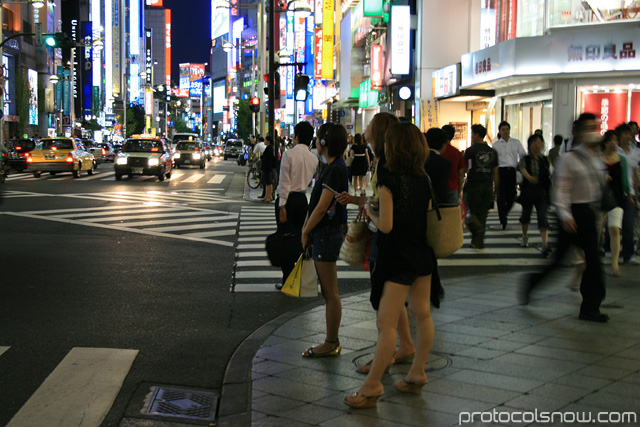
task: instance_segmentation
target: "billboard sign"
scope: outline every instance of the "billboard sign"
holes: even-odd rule
[[[29,118],[28,125],[39,125],[38,116],[38,72],[32,69],[28,69],[29,98],[29,106],[28,110]]]
[[[371,45],[371,83],[373,90],[380,90],[383,85],[383,49],[382,45]]]
[[[145,79],[146,85],[151,85],[152,83],[153,63],[152,46],[152,29],[148,27],[145,31],[145,69],[146,77]]]
[[[213,40],[226,34],[229,32],[230,22],[230,10],[227,8],[220,8],[216,7],[219,0],[212,0],[211,11],[212,9],[211,26],[211,39]]]
[[[391,9],[391,74],[398,75],[406,75],[410,74],[410,23],[411,19],[410,12],[410,6],[400,5],[393,5]]]
[[[82,99],[84,115],[93,115],[93,72],[92,68],[93,64],[93,58],[91,45],[93,37],[93,31],[92,22],[88,21],[82,21],[82,43],[84,43],[86,47],[82,48],[80,57],[82,74],[82,91],[83,95]]]
[[[334,29],[334,0],[323,0],[323,23],[322,27],[323,31],[322,62],[322,78],[327,79],[333,79]]]
[[[146,4],[149,6],[159,7],[163,7],[163,0],[146,0]]]
[[[191,70],[190,71],[191,64],[187,63],[185,64],[179,64],[179,70],[180,74],[179,81],[179,86],[178,97],[187,97],[189,96],[191,80],[190,76]]]
[[[201,97],[203,92],[203,79],[205,72],[205,64],[190,64],[190,82],[189,95],[193,97]]]
[[[165,41],[165,84],[167,88],[171,87],[171,9],[165,9],[165,31],[164,35]]]

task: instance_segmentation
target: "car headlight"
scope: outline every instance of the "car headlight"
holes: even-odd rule
[[[155,166],[159,165],[159,160],[156,158],[152,158],[148,160],[148,166]]]
[[[180,154],[179,152],[175,152],[173,156],[174,159],[178,159],[180,158]]]
[[[127,158],[125,157],[118,157],[116,160],[116,164],[119,165],[126,165],[127,163]]]
[[[192,158],[196,160],[201,159],[201,153],[197,152],[195,152],[192,154]]]

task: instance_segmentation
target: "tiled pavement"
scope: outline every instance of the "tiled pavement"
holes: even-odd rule
[[[560,415],[571,421],[572,412],[595,417],[602,411],[632,412],[640,418],[640,292],[639,267],[623,267],[622,278],[607,277],[607,298],[601,310],[612,316],[608,325],[577,320],[580,294],[567,289],[572,270],[563,268],[548,286],[534,294],[530,306],[518,306],[515,295],[521,275],[495,275],[444,281],[446,296],[439,310],[433,310],[436,329],[435,344],[427,367],[428,381],[421,396],[401,395],[390,386],[408,370],[408,365],[395,366],[383,378],[385,392],[376,409],[354,410],[342,403],[343,396],[356,391],[365,377],[355,372],[356,365],[366,362],[374,351],[376,336],[375,316],[366,293],[343,296],[343,316],[340,333],[343,350],[341,357],[326,359],[307,359],[299,356],[305,348],[320,342],[324,339],[324,308],[322,298],[300,301],[300,308],[284,315],[255,332],[237,351],[229,364],[221,396],[218,425],[291,426],[452,426],[468,420],[467,412],[495,411],[503,422],[490,422],[487,414],[476,414],[474,425],[579,425],[559,422]],[[509,422],[508,415],[518,417],[517,412],[536,411],[559,411],[553,423]],[[640,425],[637,420],[625,425]]]

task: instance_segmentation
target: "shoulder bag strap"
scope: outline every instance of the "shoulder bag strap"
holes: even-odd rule
[[[433,189],[431,180],[428,174],[426,174],[430,191],[431,195],[431,198],[433,202],[433,208],[435,209],[437,217],[439,221],[443,219],[442,218],[439,208],[439,204],[437,198]]]

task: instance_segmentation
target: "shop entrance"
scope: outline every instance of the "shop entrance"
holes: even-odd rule
[[[545,152],[551,148],[553,137],[552,130],[553,110],[553,105],[551,99],[522,103],[507,103],[505,106],[505,120],[511,124],[511,136],[520,140],[526,148],[526,140],[538,129],[542,130],[545,143]]]

